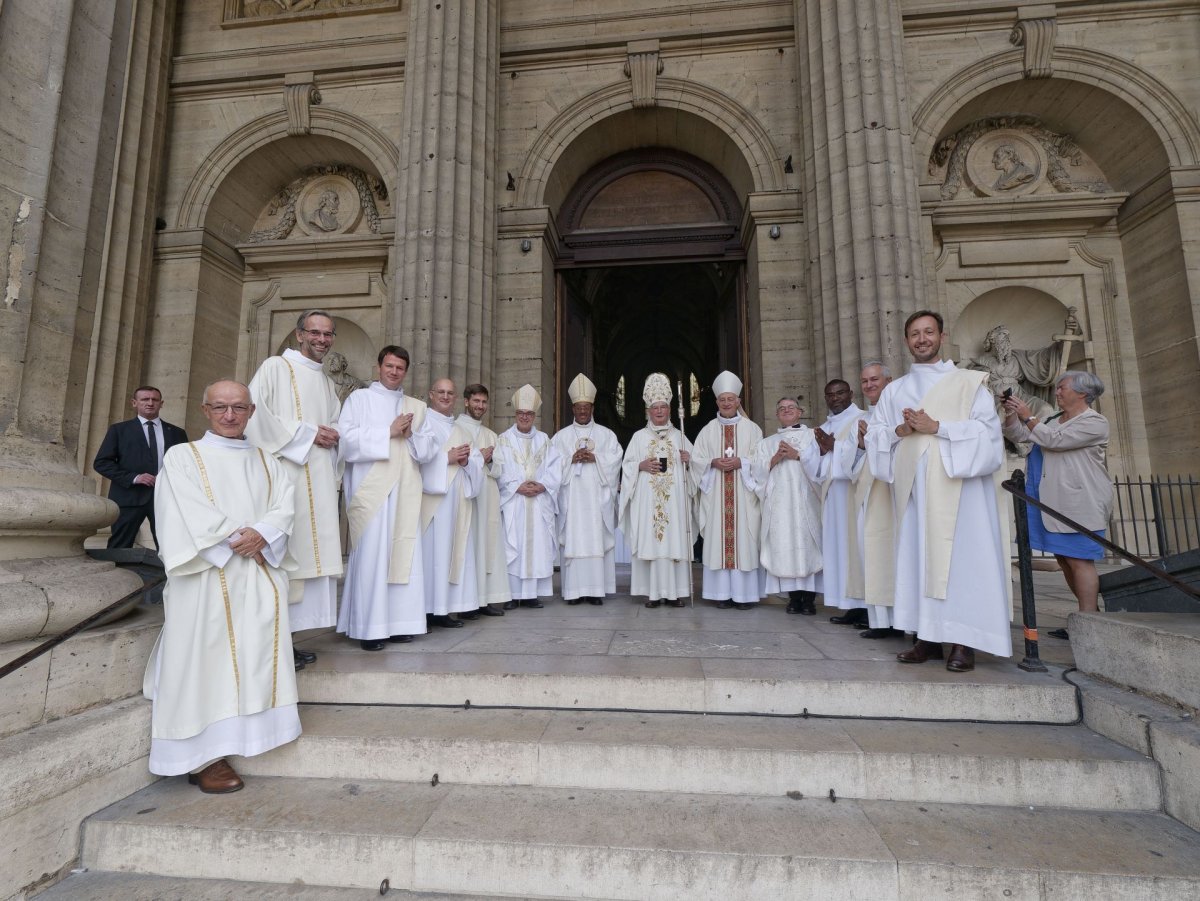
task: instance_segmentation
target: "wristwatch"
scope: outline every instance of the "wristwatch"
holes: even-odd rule
[[[1034,420],[1038,417],[1030,415],[1032,416],[1021,420],[1022,423],[1027,426]]]

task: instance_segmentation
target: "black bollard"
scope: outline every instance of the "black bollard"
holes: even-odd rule
[[[1032,672],[1047,672],[1047,668],[1041,661],[1039,656],[1032,568],[1032,560],[1027,514],[1028,506],[1021,494],[1013,493],[1018,559],[1018,566],[1021,594],[1025,657],[1018,665],[1021,669]],[[1025,473],[1018,468],[1012,473],[1011,480],[1013,487],[1023,494],[1025,490]]]

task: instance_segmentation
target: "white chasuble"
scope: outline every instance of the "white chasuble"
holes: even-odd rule
[[[824,594],[824,605],[844,610],[864,607],[863,600],[848,595],[847,588],[850,572],[861,565],[861,560],[852,554],[857,542],[851,543],[851,533],[856,527],[853,484],[858,472],[865,466],[864,453],[857,447],[858,423],[865,415],[864,411],[852,404],[844,410],[827,418],[821,429],[835,438],[834,449],[821,457],[820,474],[824,499],[822,515],[824,567],[818,580],[818,590]]]
[[[474,510],[473,500],[478,494],[484,482],[482,455],[472,450],[465,466],[448,463],[449,448],[471,443],[470,435],[451,417],[430,409],[425,420],[439,447],[439,452],[421,467],[424,491],[421,514],[422,544],[426,577],[426,612],[438,616],[473,610],[478,607],[474,546],[470,535]]]
[[[623,452],[614,433],[593,421],[586,425],[572,424],[559,431],[552,440],[562,464],[561,483],[558,496],[558,536],[562,565],[562,597],[567,600],[583,597],[602,597],[615,592],[615,537],[617,492]],[[580,449],[590,450],[596,457],[595,463],[572,463],[572,456]]]
[[[698,436],[690,472],[698,492],[698,516],[700,533],[704,540],[702,557],[704,565],[702,597],[714,600],[733,600],[740,603],[755,603],[763,596],[765,582],[759,564],[760,505],[757,493],[759,487],[751,466],[755,452],[762,439],[762,431],[755,423],[740,414],[727,419],[719,416],[703,428]],[[725,473],[711,467],[711,461],[720,457],[741,459],[741,468]]]
[[[892,484],[896,522],[894,627],[917,633],[921,639],[961,644],[1000,656],[1011,656],[1011,582],[1007,521],[998,502],[998,484],[1005,453],[993,399],[984,384],[985,373],[963,371],[947,361],[931,364],[914,364],[909,374],[888,384],[880,398],[877,418],[870,424],[867,436],[868,463],[876,478]],[[936,435],[896,436],[895,429],[903,422],[903,408],[923,409],[940,424]]]
[[[501,471],[498,483],[506,544],[507,570],[513,599],[529,599],[552,594],[553,567],[557,559],[557,536],[556,531],[557,497],[562,471],[562,463],[548,436],[536,429],[524,434],[514,425],[499,436],[494,459],[498,459]],[[527,497],[516,492],[525,481],[535,481],[544,486],[545,491],[535,496]]]
[[[620,527],[631,552],[631,594],[654,600],[673,600],[689,597],[692,547],[697,534],[693,501],[693,485],[680,456],[681,451],[693,453],[692,445],[679,430],[669,424],[659,427],[648,425],[633,436],[624,454],[618,507]],[[637,468],[644,459],[667,459],[666,473],[646,473]]]
[[[816,589],[816,575],[822,568],[822,532],[821,503],[817,477],[820,465],[819,449],[812,429],[801,425],[780,429],[775,435],[765,438],[758,446],[752,464],[761,504],[760,561],[766,573],[766,589],[769,593]],[[796,449],[801,459],[784,459],[772,466],[770,462],[784,441]]]
[[[507,570],[507,563],[501,516],[498,482],[501,470],[494,456],[491,463],[484,463],[484,481],[477,496],[473,499],[474,509],[471,530],[477,578],[477,592],[480,605],[507,603],[511,598]],[[457,423],[470,436],[473,450],[496,447],[497,437],[493,431],[464,412],[458,416]]]
[[[359,640],[380,640],[395,635],[425,634],[425,577],[421,547],[420,513],[423,489],[420,466],[438,453],[438,442],[425,424],[426,404],[375,382],[354,392],[347,399],[338,423],[342,453],[346,463],[345,484],[351,548],[337,630]],[[402,413],[413,414],[412,429],[409,438],[391,438],[391,423]]]
[[[155,507],[160,553],[169,579],[164,594],[164,626],[147,665],[143,691],[153,702],[150,771],[164,775],[182,774],[227,755],[251,756],[295,738],[300,731],[287,602],[288,570],[295,565],[287,551],[295,511],[294,486],[285,468],[270,455],[242,440],[225,439],[208,432],[201,441],[175,446],[167,452],[156,483]],[[262,552],[265,564],[233,553],[228,539],[243,527],[254,527],[269,544]]]
[[[338,488],[342,467],[338,448],[321,448],[314,443],[318,425],[334,426],[341,409],[334,382],[326,375],[320,364],[289,348],[283,355],[267,358],[248,385],[256,409],[246,428],[246,440],[270,452],[285,465],[296,484],[296,523],[290,551],[298,566],[291,575],[292,631],[332,626],[336,618],[336,579],[343,571],[338,504]]]

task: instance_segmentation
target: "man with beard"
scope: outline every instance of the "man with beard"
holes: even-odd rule
[[[914,361],[909,373],[886,387],[879,400],[878,414],[866,434],[867,455],[875,478],[891,483],[897,519],[894,626],[917,635],[915,646],[897,656],[901,662],[914,664],[943,658],[942,641],[952,644],[945,668],[956,673],[974,669],[976,649],[1004,657],[1011,656],[1011,582],[1006,518],[1000,512],[997,496],[997,476],[1005,459],[1000,424],[984,373],[956,368],[953,362],[939,360],[945,336],[941,315],[919,310],[905,322],[905,339]]]
[[[500,466],[493,456],[498,436],[481,422],[489,410],[489,392],[485,385],[474,383],[464,389],[465,411],[458,416],[457,422],[471,438],[472,449],[480,452],[485,479],[475,500],[471,528],[471,539],[474,545],[477,590],[481,614],[489,616],[504,616],[503,605],[511,601],[498,486]]]
[[[556,434],[552,442],[563,463],[558,500],[558,538],[561,549],[561,592],[568,605],[576,605],[585,600],[592,605],[602,605],[604,596],[615,593],[615,527],[617,487],[622,458],[622,450],[614,432],[592,420],[596,386],[585,376],[579,373],[568,388],[574,421]]]

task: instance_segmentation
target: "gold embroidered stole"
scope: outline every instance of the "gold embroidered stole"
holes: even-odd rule
[[[732,470],[722,473],[722,538],[723,542],[722,569],[737,569],[736,551],[737,547],[737,538],[736,471]],[[737,440],[736,428],[736,424],[722,424],[722,454],[725,459],[725,450],[733,449],[736,456]]]

